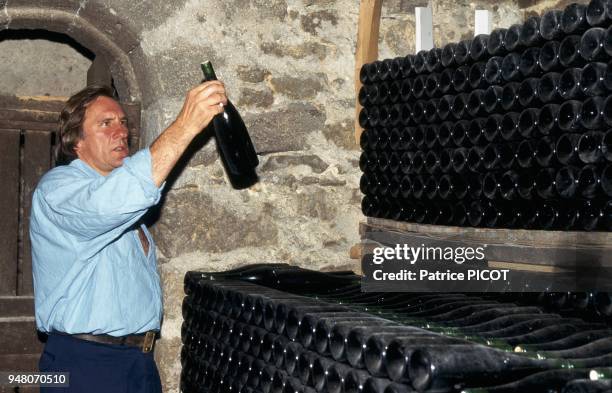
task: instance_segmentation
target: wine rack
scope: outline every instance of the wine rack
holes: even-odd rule
[[[359,104],[363,107],[357,117],[363,130],[360,139],[362,153],[360,164],[363,174],[360,185],[363,194],[362,211],[368,217],[423,224],[493,228],[577,231],[612,231],[612,217],[612,74],[609,63],[612,57],[612,29],[605,2],[594,0],[588,5],[571,4],[563,10],[553,10],[506,29],[496,29],[489,34],[411,55],[364,64],[360,70]]]
[[[612,387],[612,330],[610,326],[612,311],[610,294],[601,293],[527,293],[469,294],[361,293],[358,276],[347,273],[321,273],[280,264],[270,265],[248,265],[232,271],[216,273],[188,272],[185,277],[185,296],[183,304],[181,392],[186,393],[197,392],[253,392],[262,393],[329,392],[333,393],[454,392],[603,392]]]

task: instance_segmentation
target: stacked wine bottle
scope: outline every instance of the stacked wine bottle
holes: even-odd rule
[[[350,275],[333,275],[284,266],[254,265],[222,273],[188,272],[185,278],[185,296],[183,304],[181,392],[339,393],[454,392],[462,390],[468,392],[605,392],[612,388],[612,331],[609,325],[611,312],[606,316],[604,306],[596,317],[588,311],[595,301],[610,308],[610,295],[558,294],[422,294],[364,293],[360,291],[359,277]]]
[[[562,11],[556,10],[528,18],[523,24],[493,30],[490,35],[478,35],[471,39],[403,57],[366,63],[361,69],[360,78],[363,85],[359,93],[362,153],[360,164],[363,174],[360,187],[364,195],[362,210],[368,216],[431,224],[484,227],[577,230],[612,230],[612,57],[612,2],[594,0],[588,5],[571,4]]]

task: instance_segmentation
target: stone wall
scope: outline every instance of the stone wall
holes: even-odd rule
[[[183,273],[189,270],[224,270],[248,263],[280,261],[323,270],[354,268],[356,262],[348,258],[348,249],[358,241],[358,224],[361,219],[358,164],[359,150],[353,136],[355,93],[353,75],[359,4],[358,0],[177,0],[145,2],[126,2],[122,0],[23,0],[7,3],[0,0],[8,19],[0,17],[0,25],[11,27],[12,7],[26,6],[60,8],[97,27],[127,53],[139,84],[131,98],[142,98],[142,144],[149,145],[178,113],[187,90],[202,78],[199,63],[207,59],[212,61],[219,77],[226,83],[230,99],[236,103],[251,133],[260,156],[260,182],[247,190],[232,190],[226,180],[211,137],[205,134],[168,181],[162,208],[153,215],[165,301],[164,323],[156,354],[166,392],[178,393],[181,311]],[[523,19],[517,0],[431,0],[435,22],[434,40],[437,46],[473,35],[473,13],[477,7],[494,12],[493,27],[508,26]],[[428,4],[417,0],[384,0],[380,36],[380,58],[402,56],[414,51],[414,7]]]

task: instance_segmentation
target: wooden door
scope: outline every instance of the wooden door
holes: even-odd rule
[[[66,98],[52,97],[30,97],[0,96],[0,177],[2,184],[2,192],[0,192],[0,296],[22,296],[33,295],[31,260],[29,233],[29,219],[32,193],[39,179],[53,165],[53,156],[52,152],[56,142],[56,132],[59,114]]]

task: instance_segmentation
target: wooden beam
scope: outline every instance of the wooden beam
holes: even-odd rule
[[[98,54],[94,59],[90,67],[87,72],[87,85],[92,85],[94,84],[110,86],[112,85],[112,77],[108,63],[104,57]]]
[[[356,101],[355,124],[355,140],[358,145],[363,130],[360,126],[358,120],[361,107],[357,98],[362,85],[359,76],[360,70],[363,64],[371,62],[378,58],[378,46],[380,19],[382,4],[382,0],[361,0],[358,24],[358,32],[355,62],[355,93]]]
[[[432,9],[429,7],[415,7],[416,33],[416,43],[415,47],[417,52],[424,50],[429,50],[433,48],[433,22]]]
[[[492,21],[491,20],[491,13],[487,10],[480,10],[476,9],[475,12],[475,26],[474,35],[485,34],[490,34],[491,30]]]

